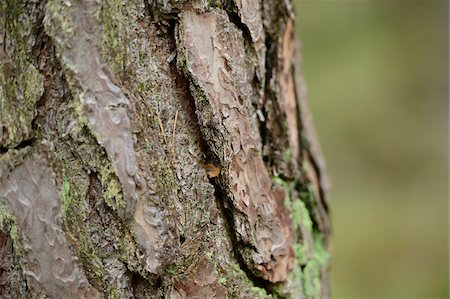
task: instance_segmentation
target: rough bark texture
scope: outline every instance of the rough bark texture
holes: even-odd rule
[[[97,298],[325,298],[329,296],[327,276],[329,224],[325,197],[327,184],[322,161],[308,112],[293,33],[294,23],[293,9],[289,1],[257,0],[213,1],[78,0],[5,0],[1,2],[0,22],[0,298]]]

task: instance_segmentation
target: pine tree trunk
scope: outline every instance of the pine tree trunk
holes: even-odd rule
[[[326,200],[326,177],[305,100],[294,37],[293,9],[289,1],[256,0],[212,1],[28,0],[4,0],[1,7],[0,48],[0,298],[325,298],[329,296],[327,277],[329,224]]]

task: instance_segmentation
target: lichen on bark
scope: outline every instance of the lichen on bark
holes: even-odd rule
[[[2,36],[4,52],[5,57],[0,65],[0,140],[1,146],[11,148],[33,137],[32,122],[36,115],[36,104],[44,92],[43,77],[37,70],[32,63],[32,58],[30,54],[30,45],[34,43],[33,29],[37,26],[36,13],[26,11],[23,0],[15,3],[11,1],[4,1],[0,4],[2,13],[0,15],[0,33]],[[4,38],[5,34],[8,38]]]

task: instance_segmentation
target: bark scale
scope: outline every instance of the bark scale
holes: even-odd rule
[[[5,0],[1,5],[0,48],[0,297],[6,298],[87,298],[325,298],[329,296],[327,273],[329,228],[324,165],[308,112],[295,41],[293,8],[288,1],[249,0],[219,1],[66,0],[28,1]]]

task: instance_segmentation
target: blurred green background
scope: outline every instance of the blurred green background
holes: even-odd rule
[[[448,90],[449,86],[448,1],[427,0],[413,1],[354,0],[316,1],[296,0],[297,20],[297,32],[302,42],[303,71],[307,84],[310,104],[333,185],[331,196],[333,228],[331,285],[333,298],[449,298],[448,166]]]

